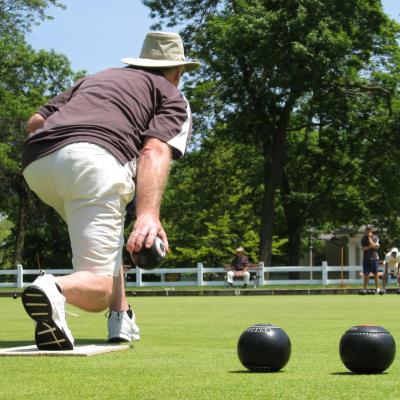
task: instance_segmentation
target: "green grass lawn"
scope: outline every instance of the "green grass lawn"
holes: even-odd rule
[[[348,372],[340,360],[338,349],[341,336],[350,327],[357,324],[371,324],[382,325],[391,332],[396,341],[400,344],[400,325],[399,321],[400,295],[375,296],[338,295],[308,296],[140,297],[129,299],[135,310],[143,338],[129,350],[90,357],[0,357],[0,399],[162,399],[379,399],[400,399],[400,354],[396,358],[392,365],[385,373],[377,375],[356,375]],[[274,323],[283,328],[292,340],[292,357],[281,373],[249,373],[239,362],[236,351],[237,341],[243,330],[255,323]],[[1,298],[0,348],[33,344],[33,322],[25,315],[20,299]],[[77,343],[102,343],[106,334],[106,319],[103,314],[91,314],[78,311],[80,318],[69,317],[68,321]]]

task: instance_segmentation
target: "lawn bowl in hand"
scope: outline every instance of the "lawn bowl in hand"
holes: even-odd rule
[[[135,266],[137,266],[142,269],[149,270],[155,269],[161,265],[164,260],[166,256],[166,248],[164,244],[160,238],[156,237],[153,244],[149,249],[143,246],[140,251],[136,253],[132,253],[131,256],[133,262]]]
[[[288,363],[291,353],[291,343],[289,338],[285,331],[276,325],[270,324],[255,324],[246,329],[240,336],[237,346],[237,350],[239,359],[243,365],[252,372],[275,372],[280,370]]]

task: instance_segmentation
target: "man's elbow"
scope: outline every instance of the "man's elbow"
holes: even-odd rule
[[[159,140],[155,138],[149,138],[146,142],[141,152],[141,157],[155,157],[159,159],[165,159],[172,160],[172,150],[170,146],[166,143]]]
[[[29,133],[32,133],[39,129],[43,127],[45,120],[41,114],[35,113],[30,118],[27,124],[27,129]]]

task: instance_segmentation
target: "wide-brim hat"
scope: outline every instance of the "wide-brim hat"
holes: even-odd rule
[[[245,251],[243,247],[241,245],[240,247],[236,248],[236,252],[244,252]]]
[[[399,252],[398,248],[394,247],[390,250],[390,253],[398,253]]]
[[[121,59],[122,62],[129,65],[148,68],[169,68],[183,66],[186,72],[192,71],[198,68],[201,64],[196,61],[187,61],[184,54],[184,49],[182,39],[180,35],[176,33],[164,32],[150,32],[146,35],[139,58],[129,58],[129,57]]]

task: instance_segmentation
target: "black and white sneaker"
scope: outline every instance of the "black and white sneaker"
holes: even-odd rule
[[[74,340],[71,332],[68,327],[65,318],[65,307],[66,299],[60,292],[57,287],[55,281],[54,276],[50,274],[43,274],[36,279],[33,283],[25,288],[21,296],[22,302],[26,312],[36,323],[35,334],[35,341],[39,350],[73,350]]]
[[[139,328],[136,324],[136,320],[135,315],[129,305],[129,309],[126,311],[110,311],[108,318],[108,342],[115,343],[136,341],[140,340],[140,332]]]

